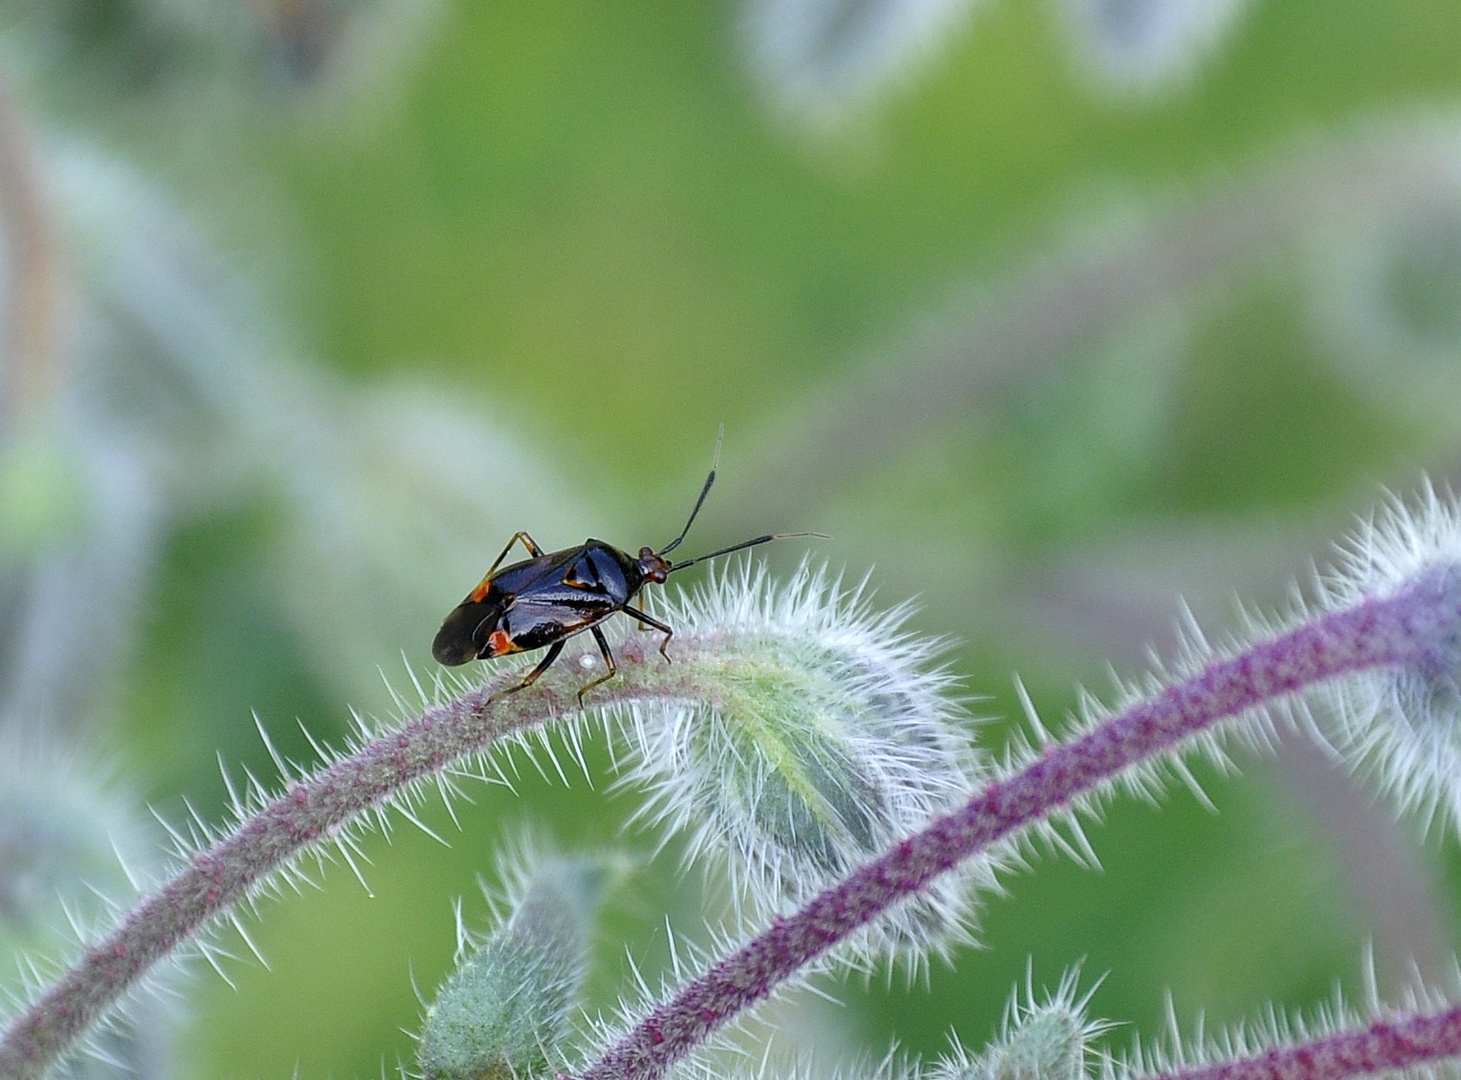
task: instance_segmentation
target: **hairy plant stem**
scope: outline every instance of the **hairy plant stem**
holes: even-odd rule
[[[1372,600],[1316,618],[1230,658],[1213,661],[1199,673],[1118,714],[1071,742],[1048,750],[1022,772],[982,789],[961,809],[937,819],[761,933],[660,1003],[603,1056],[578,1075],[577,1080],[655,1080],[729,1021],[897,903],[918,893],[930,880],[1012,834],[1047,817],[1141,763],[1211,729],[1218,722],[1269,704],[1318,682],[1363,669],[1430,663],[1461,619],[1453,594],[1433,575],[1384,600]]]
[[[521,671],[506,672],[453,700],[429,708],[309,777],[289,782],[284,792],[191,859],[179,873],[131,910],[108,937],[88,948],[83,957],[11,1023],[0,1042],[0,1079],[38,1078],[158,962],[249,895],[261,881],[290,864],[301,852],[330,842],[338,829],[465,756],[481,753],[515,732],[546,723],[577,708],[576,691],[587,679],[574,665],[560,661],[533,689],[492,702],[492,693],[521,679]],[[711,645],[686,633],[676,636],[672,666],[634,637],[618,646],[620,678],[593,691],[590,702],[602,705],[633,699],[704,700],[708,693],[706,665],[724,664]]]
[[[1296,1045],[1272,1048],[1249,1057],[1209,1063],[1158,1075],[1149,1080],[1340,1080],[1356,1076],[1376,1076],[1461,1055],[1461,1007],[1451,1007],[1432,1014],[1404,1016],[1378,1021],[1366,1029],[1332,1034]]]

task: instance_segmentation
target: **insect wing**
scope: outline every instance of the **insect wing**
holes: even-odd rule
[[[504,616],[499,633],[505,633],[513,651],[531,650],[545,646],[587,629],[614,613],[620,606],[602,598],[575,591],[568,602],[538,597],[518,597]]]
[[[488,638],[497,628],[503,613],[502,605],[493,598],[488,601],[474,600],[469,597],[446,617],[433,642],[432,654],[437,661],[446,666],[458,666],[478,658]]]
[[[561,576],[562,568],[582,550],[576,548],[539,556],[512,564],[485,578],[445,619],[433,642],[432,655],[440,663],[447,666],[457,666],[485,656],[501,655],[528,647],[517,645],[507,625],[506,613],[514,607],[514,594],[521,591],[530,591],[545,581],[556,581]]]
[[[572,548],[524,560],[500,569],[495,573],[484,579],[469,596],[468,600],[480,600],[485,598],[490,590],[510,596],[526,591],[530,591],[547,581],[557,580],[561,575],[563,567],[580,554],[582,548]]]
[[[591,539],[584,545],[581,556],[565,567],[562,577],[563,584],[613,598],[619,605],[628,602],[642,585],[642,576],[638,571],[637,562],[625,553],[601,541]]]
[[[501,619],[484,640],[493,656],[545,647],[593,626],[621,608],[626,598],[627,581],[614,549],[591,539],[582,547],[553,553],[506,569],[493,579],[494,596],[501,596],[506,605]]]

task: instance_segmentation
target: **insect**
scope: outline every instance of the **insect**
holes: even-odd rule
[[[495,694],[492,700],[530,687],[558,659],[567,638],[587,630],[592,634],[607,666],[607,673],[578,690],[580,705],[586,692],[614,677],[618,668],[599,624],[619,611],[662,633],[659,650],[666,663],[670,661],[666,650],[674,629],[629,604],[646,583],[664,584],[668,575],[699,562],[779,539],[823,534],[808,532],[764,535],[687,560],[672,562],[665,558],[682,543],[715,481],[720,448],[718,439],[714,463],[681,534],[656,552],[646,545],[635,556],[592,537],[579,546],[545,554],[525,530],[515,533],[478,586],[447,616],[433,642],[432,655],[441,664],[454,667],[471,661],[547,647],[548,651],[540,663],[517,684]],[[498,569],[516,542],[521,542],[532,558]]]

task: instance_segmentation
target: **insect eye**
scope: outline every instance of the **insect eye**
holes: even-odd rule
[[[644,579],[659,584],[664,584],[667,579],[669,568],[667,561],[654,553],[651,549],[646,548],[641,550],[639,561],[639,570]]]

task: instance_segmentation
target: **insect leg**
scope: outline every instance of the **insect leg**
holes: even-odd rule
[[[519,531],[513,535],[501,553],[494,562],[487,573],[486,578],[490,579],[510,551],[514,543],[521,541],[533,557],[537,557],[543,554],[542,550],[526,531]]]
[[[670,662],[666,649],[667,644],[674,634],[673,628],[626,604],[622,610],[627,614],[636,619],[643,625],[647,625],[661,632],[664,636],[659,646],[659,650],[666,662]]]
[[[559,656],[563,648],[564,642],[560,640],[552,644],[543,660],[518,684],[497,692],[488,699],[489,703],[511,694],[515,693],[532,685]]]
[[[588,683],[578,691],[579,706],[582,707],[584,695],[588,690],[609,680],[617,673],[617,667],[606,640],[598,626],[592,626],[591,631],[605,661],[608,669],[605,675]]]

